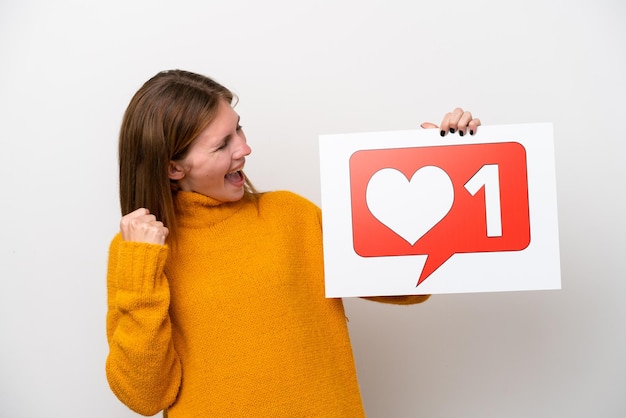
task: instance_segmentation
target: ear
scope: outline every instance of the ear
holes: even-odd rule
[[[174,161],[170,161],[169,163],[168,170],[168,175],[171,180],[176,180],[176,181],[180,180],[185,177],[185,172],[183,166],[179,163]]]

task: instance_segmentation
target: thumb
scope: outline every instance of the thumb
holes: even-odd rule
[[[424,129],[434,129],[438,128],[438,125],[429,122],[425,122],[421,124],[420,127]]]

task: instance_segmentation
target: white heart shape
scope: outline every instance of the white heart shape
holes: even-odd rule
[[[409,243],[413,245],[442,219],[447,215],[451,208],[454,200],[454,191],[452,181],[446,172],[437,166],[425,166],[416,171],[409,181],[401,171],[390,168],[381,169],[370,178],[366,191],[366,203],[373,216]]]

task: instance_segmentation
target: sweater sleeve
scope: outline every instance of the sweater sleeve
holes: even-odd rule
[[[168,283],[164,273],[164,267],[169,247],[158,245],[122,241],[119,233],[113,240],[110,247],[107,278],[108,301],[107,324],[107,338],[109,346],[109,352],[106,363],[106,374],[111,389],[120,400],[134,411],[146,416],[155,414],[171,405],[175,400],[180,386],[182,372],[179,358],[173,346],[171,324],[169,314],[170,293]]]
[[[384,303],[394,304],[399,305],[407,305],[418,304],[424,302],[429,299],[430,295],[404,295],[402,296],[391,296],[369,297],[363,297],[362,299]]]

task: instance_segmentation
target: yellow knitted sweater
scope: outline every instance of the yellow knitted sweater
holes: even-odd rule
[[[111,243],[107,278],[108,294],[107,334],[110,349],[106,369],[110,387],[119,399],[136,412],[149,416],[167,408],[169,417],[363,417],[363,412],[342,302],[338,299],[326,299],[324,293],[320,208],[290,192],[263,193],[256,202],[246,199],[233,203],[221,203],[197,193],[178,192],[175,198],[178,226],[178,244],[173,247],[122,241],[119,233]],[[415,303],[425,299],[419,298],[390,300],[395,303]]]

